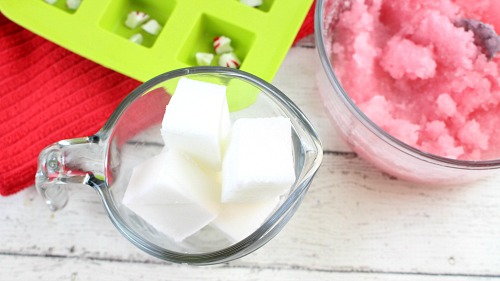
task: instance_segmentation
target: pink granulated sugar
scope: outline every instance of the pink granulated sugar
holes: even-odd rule
[[[468,160],[486,160],[500,157],[500,89],[499,68],[500,60],[498,54],[490,60],[475,43],[473,32],[457,25],[458,21],[465,18],[477,20],[492,26],[496,31],[500,31],[500,20],[496,15],[500,14],[500,1],[496,0],[397,0],[351,0],[347,10],[342,13],[335,28],[331,59],[336,73],[346,91],[362,111],[379,126],[395,137],[408,144],[424,151],[449,158]]]

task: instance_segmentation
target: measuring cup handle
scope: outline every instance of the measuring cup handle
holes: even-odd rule
[[[104,178],[104,172],[103,149],[98,136],[93,136],[59,141],[45,148],[40,154],[38,158],[38,168],[35,181],[36,188],[45,201],[49,208],[54,211],[64,208],[68,201],[67,185],[72,183],[77,184],[90,185],[89,180],[93,178]]]

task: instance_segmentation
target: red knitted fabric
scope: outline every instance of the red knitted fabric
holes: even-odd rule
[[[16,25],[1,15],[0,20],[0,143],[1,150],[0,165],[0,195],[9,195],[33,184],[37,163],[37,156],[43,148],[52,143],[63,139],[91,135],[98,131],[125,95],[141,83],[107,69],[68,51]]]
[[[1,149],[0,166],[0,195],[6,196],[17,192],[29,186],[33,185],[37,166],[37,156],[43,148],[59,140],[92,135],[99,130],[123,98],[141,83],[132,79],[96,64],[58,46],[20,27],[0,14],[0,145]],[[311,9],[303,29],[298,33],[296,41],[313,32]]]
[[[314,12],[316,4],[316,0],[314,0],[311,7],[310,8],[300,29],[294,41],[294,44],[298,42],[301,39],[313,33],[314,31]]]

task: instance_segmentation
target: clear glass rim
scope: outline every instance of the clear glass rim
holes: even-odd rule
[[[219,74],[244,80],[261,88],[266,95],[272,95],[273,100],[286,108],[289,113],[297,118],[301,127],[308,134],[315,153],[305,155],[312,158],[304,168],[307,172],[300,175],[294,186],[294,190],[264,224],[245,239],[219,251],[189,254],[168,250],[151,243],[142,237],[125,223],[116,207],[107,184],[94,186],[101,198],[108,215],[117,229],[132,243],[144,251],[158,258],[172,262],[202,265],[216,264],[233,260],[248,254],[261,247],[277,234],[272,231],[286,222],[287,213],[298,204],[311,183],[314,176],[322,161],[322,150],[321,143],[317,134],[310,122],[294,103],[278,89],[269,83],[249,73],[240,70],[223,67],[208,66],[206,67],[192,67],[175,70],[161,74],[142,84],[131,92],[119,105],[102,128],[96,135],[107,142],[113,128],[126,108],[140,96],[148,90],[162,82],[182,76],[196,74]],[[106,147],[106,158],[108,153]]]
[[[475,160],[477,161],[452,159],[429,153],[413,147],[403,142],[389,134],[384,130],[368,118],[350,98],[346,92],[335,74],[332,66],[327,54],[323,35],[326,34],[323,23],[324,15],[324,9],[323,8],[325,0],[317,0],[315,10],[315,17],[314,21],[316,48],[324,71],[334,91],[341,99],[343,103],[356,118],[370,131],[379,138],[383,140],[391,146],[408,155],[430,163],[457,169],[472,170],[470,169],[480,170],[495,169],[500,168],[500,159],[486,160]]]

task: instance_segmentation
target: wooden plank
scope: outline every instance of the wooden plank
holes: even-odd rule
[[[497,239],[500,235],[500,219],[494,215],[500,212],[500,194],[497,183],[500,179],[484,180],[475,184],[445,187],[419,186],[394,179],[380,172],[361,159],[346,157],[326,155],[323,165],[300,209],[286,228],[264,251],[260,251],[249,258],[256,261],[270,254],[277,255],[275,262],[286,264],[306,264],[325,269],[338,268],[348,268],[384,271],[445,274],[443,273],[500,275],[500,243]]]
[[[141,263],[121,262],[106,260],[100,260],[52,258],[17,256],[0,256],[1,267],[11,269],[0,271],[0,279],[5,280],[29,280],[76,281],[89,280],[93,281],[104,280],[128,280],[132,281],[149,280],[162,280],[166,281],[173,280],[193,281],[204,280],[263,280],[286,281],[321,280],[366,281],[370,280],[399,281],[471,281],[475,280],[488,281],[499,280],[500,278],[475,276],[433,275],[390,273],[364,273],[341,271],[316,270],[305,267],[300,268],[247,265],[243,266],[230,264],[221,266],[195,267],[162,263]]]

